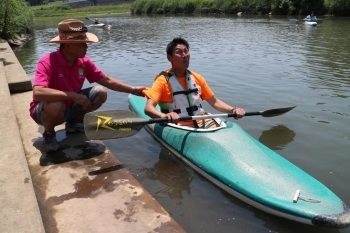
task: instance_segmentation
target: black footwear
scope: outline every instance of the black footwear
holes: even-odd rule
[[[43,149],[41,149],[45,152],[56,151],[58,148],[58,144],[56,138],[56,133],[52,133],[45,131],[43,135],[43,140],[44,138],[43,145]]]

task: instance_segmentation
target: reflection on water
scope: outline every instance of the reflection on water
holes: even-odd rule
[[[184,190],[187,194],[191,194],[190,189],[190,184],[194,177],[189,171],[187,166],[176,158],[175,155],[171,154],[166,148],[162,147],[158,157],[158,161],[152,166],[148,168],[148,167],[140,165],[132,165],[128,168],[132,174],[140,180],[148,179],[154,181],[159,181],[163,184],[155,193],[156,198],[168,198],[176,200],[178,205],[181,205],[181,201],[183,197],[183,192]]]
[[[287,127],[284,125],[276,125],[271,128],[271,129],[263,131],[259,139],[260,142],[268,147],[273,150],[281,150],[285,148],[290,142],[292,142],[295,136],[295,132],[291,130]]]
[[[183,197],[182,192],[185,191],[190,195],[190,184],[193,178],[189,172],[183,164],[178,162],[175,156],[163,147],[159,155],[159,159],[157,163],[155,163],[153,167],[148,170],[147,174],[149,179],[154,180],[159,180],[165,187],[159,189],[156,193],[157,197],[161,198],[162,197],[168,197],[180,201]],[[182,202],[178,202],[179,205]]]

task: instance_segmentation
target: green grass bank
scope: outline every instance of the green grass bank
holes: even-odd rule
[[[50,4],[35,6],[30,7],[30,8],[34,15],[34,17],[56,17],[65,16],[69,17],[78,16],[86,16],[106,14],[121,13],[125,13],[130,12],[130,7],[131,3],[113,4],[104,5],[88,6],[71,5],[67,3],[61,2],[56,2]]]

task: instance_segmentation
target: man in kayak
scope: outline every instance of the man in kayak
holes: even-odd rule
[[[315,16],[313,11],[312,10],[309,16],[308,14],[308,16],[304,18],[304,20],[309,21],[317,21],[317,20],[316,16]]]
[[[145,113],[152,118],[168,118],[169,122],[178,123],[180,117],[187,116],[203,115],[207,114],[203,109],[201,104],[202,100],[206,100],[212,107],[218,111],[226,113],[236,113],[238,118],[244,117],[245,110],[228,104],[216,97],[205,80],[200,74],[188,70],[190,59],[189,43],[184,38],[175,38],[166,46],[167,59],[171,64],[171,68],[161,72],[155,79],[151,88],[144,90],[143,93],[147,98],[147,102],[145,108]],[[193,120],[193,127],[198,127],[198,122]],[[157,103],[160,107],[161,111],[156,110]]]
[[[44,141],[43,146],[43,151],[56,151],[58,147],[54,127],[66,122],[65,127],[66,132],[84,132],[83,118],[86,113],[97,109],[107,100],[107,93],[105,87],[115,91],[130,93],[140,96],[145,87],[130,85],[111,77],[99,70],[86,54],[88,48],[87,43],[98,42],[97,36],[91,33],[89,33],[83,22],[75,19],[70,19],[62,21],[58,25],[58,31],[59,35],[49,41],[53,43],[61,44],[58,50],[45,55],[40,59],[37,65],[35,77],[33,81],[33,99],[30,105],[30,115],[37,124],[43,125],[45,130],[43,134]],[[101,85],[82,89],[85,79],[91,83],[95,82]]]
[[[100,23],[96,17],[94,23],[96,24],[100,24]]]

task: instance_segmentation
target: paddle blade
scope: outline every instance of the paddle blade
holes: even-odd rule
[[[266,110],[267,111],[261,111],[261,116],[266,117],[273,117],[281,115],[287,112],[288,112],[296,107],[297,106],[293,106],[293,107],[282,108]]]
[[[92,112],[85,114],[84,119],[84,125],[85,133],[88,139],[93,140],[97,140],[112,139],[129,137],[134,135],[140,131],[146,123],[145,124],[145,120],[137,116],[137,114],[133,112],[124,110],[111,110],[107,111],[98,112]]]

